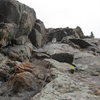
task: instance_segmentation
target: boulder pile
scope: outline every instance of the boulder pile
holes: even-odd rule
[[[46,28],[43,22],[39,19],[37,19],[34,9],[27,6],[15,0],[0,0],[0,100],[100,100],[100,39],[95,39],[93,33],[89,36],[85,36],[82,30],[78,25],[75,29],[67,27],[65,28]]]

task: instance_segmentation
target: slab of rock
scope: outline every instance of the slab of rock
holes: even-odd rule
[[[92,46],[92,45],[85,41],[81,39],[70,39],[70,41],[71,41],[75,44],[81,47],[82,48],[86,48],[90,46]]]
[[[79,100],[77,99],[84,100],[90,100],[99,99],[99,96],[97,96],[93,94],[91,94],[91,91],[89,89],[88,84],[84,84],[82,80],[81,82],[81,79],[79,79],[75,78],[75,75],[71,75],[67,73],[67,71],[70,65],[65,63],[60,63],[56,61],[48,59],[45,59],[48,61],[53,64],[54,67],[52,69],[53,73],[56,75],[56,79],[55,79],[44,87],[44,89],[42,89],[42,91],[33,97],[33,100]]]
[[[51,54],[51,58],[56,60],[60,62],[64,62],[72,64],[74,56],[72,54],[66,53],[56,53],[52,55]]]
[[[41,50],[47,53],[47,54],[52,55],[58,53],[56,54],[61,53],[66,53],[73,54],[77,52],[79,52],[79,50],[74,48],[67,44],[61,43],[49,43],[42,48],[44,50]]]

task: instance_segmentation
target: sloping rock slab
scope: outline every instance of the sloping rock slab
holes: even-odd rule
[[[58,53],[51,55],[51,58],[56,60],[60,62],[64,62],[69,63],[71,64],[73,61],[73,57],[75,57],[71,54],[67,53],[59,53],[57,54]]]
[[[91,45],[91,44],[81,39],[71,39],[69,40],[73,42],[73,43],[78,45],[82,48],[86,48],[93,45]]]

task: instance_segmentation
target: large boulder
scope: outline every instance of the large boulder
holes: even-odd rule
[[[64,62],[72,64],[73,60],[73,56],[74,57],[72,54],[68,53],[59,53],[57,54],[58,53],[54,54],[50,57],[52,57],[52,59],[54,59],[60,62]]]
[[[24,38],[22,37],[24,36],[25,39],[28,40],[28,36],[30,40],[34,46],[39,47],[43,46],[43,45],[46,41],[46,32],[45,27],[42,21],[38,20],[37,20],[35,11],[33,10],[35,9],[30,8],[27,6],[18,2],[19,1],[13,0],[0,0],[0,46],[3,47],[8,45],[10,41],[11,42],[12,42],[16,44],[16,41],[18,41],[20,37]],[[18,44],[22,44],[23,40],[24,39],[22,39],[20,43],[17,43]],[[25,37],[26,35],[27,37],[27,39]]]
[[[51,28],[47,29],[48,33],[48,42],[53,41],[53,39],[56,39],[55,43],[56,42],[58,41],[58,42],[62,40],[64,37],[77,38],[79,39],[84,37],[84,35],[80,27],[78,25],[75,29],[67,27],[65,28],[57,28],[55,29]]]
[[[15,75],[11,76],[10,81],[9,79],[10,87],[11,87],[13,92],[16,93],[21,92],[25,91],[23,92],[28,91],[34,91],[34,94],[38,93],[37,92],[37,85],[35,79],[35,78],[31,73],[27,72],[21,72],[23,73],[19,73]]]
[[[9,23],[14,23],[18,25],[19,26],[23,24],[24,25],[28,24],[27,25],[27,27],[31,27],[29,28],[31,29],[33,25],[34,25],[36,20],[36,16],[35,11],[31,8],[27,7],[26,5],[22,4],[15,0],[0,0],[0,22]],[[23,26],[22,27],[23,29]]]
[[[42,46],[46,43],[47,39],[46,30],[44,24],[41,20],[38,19],[38,21],[37,19],[33,29],[32,30],[29,35],[30,36],[28,36],[32,44],[37,47],[41,47]]]
[[[78,25],[74,30],[77,34],[79,37],[80,38],[84,38],[84,34],[82,30]]]
[[[63,29],[58,28],[56,29],[48,29],[48,42],[53,41],[51,40],[56,39],[56,43],[58,41],[61,41],[64,36],[65,38],[66,34],[63,30]]]
[[[36,47],[41,47],[42,46],[42,42],[43,38],[42,35],[38,30],[34,29],[33,29],[29,35],[30,36],[28,36],[32,44]]]

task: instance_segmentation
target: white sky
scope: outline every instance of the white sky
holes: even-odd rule
[[[75,28],[76,26],[80,26],[82,29],[84,33],[84,34],[89,35],[92,30],[94,34],[97,38],[100,38],[100,0],[17,0],[33,8],[36,12],[37,18],[38,18],[43,21],[46,27],[46,28],[55,27],[53,28],[62,27],[68,27]]]

